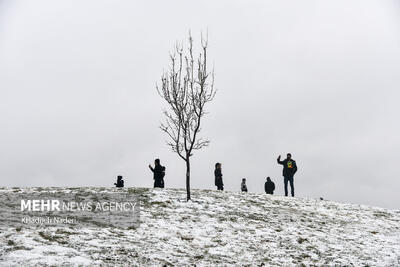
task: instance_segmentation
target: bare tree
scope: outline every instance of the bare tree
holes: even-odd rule
[[[168,145],[186,162],[186,180],[187,200],[191,199],[190,192],[190,158],[193,154],[193,150],[199,150],[209,145],[210,141],[199,137],[201,130],[201,123],[202,119],[206,113],[205,108],[206,103],[212,101],[216,92],[214,88],[214,71],[210,72],[207,71],[207,54],[208,38],[201,37],[201,48],[203,49],[196,60],[193,55],[193,40],[189,31],[188,47],[185,51],[182,45],[177,44],[174,51],[170,56],[171,66],[169,70],[163,73],[161,80],[161,86],[157,86],[157,90],[160,96],[168,103],[169,109],[164,111],[165,118],[165,122],[160,125],[161,130],[166,133],[169,137]]]

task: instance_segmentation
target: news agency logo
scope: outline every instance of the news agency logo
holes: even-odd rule
[[[118,192],[112,193],[104,192],[95,192],[100,190],[95,188],[51,189],[37,189],[33,188],[26,191],[18,192],[7,192],[0,195],[0,211],[2,215],[0,218],[0,226],[11,227],[36,227],[59,226],[64,225],[70,227],[114,227],[126,229],[137,229],[140,225],[140,199],[138,194],[129,192]]]
[[[114,211],[116,212],[121,211],[127,212],[134,211],[137,204],[137,202],[112,202],[108,201],[100,202],[62,202],[57,199],[32,199],[27,200],[25,199],[21,199],[21,211],[45,212],[46,211],[72,211]]]

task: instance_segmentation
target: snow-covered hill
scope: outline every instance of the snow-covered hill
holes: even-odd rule
[[[252,193],[222,192],[203,190],[192,190],[193,201],[185,202],[185,191],[180,189],[164,189],[126,188],[121,190],[101,188],[74,188],[71,192],[109,192],[122,191],[140,195],[141,203],[141,223],[139,228],[130,230],[102,227],[28,227],[16,228],[7,225],[3,216],[3,224],[0,229],[0,265],[8,266],[59,265],[122,265],[127,266],[168,265],[183,266],[187,265],[208,266],[213,265],[268,266],[309,265],[372,266],[400,266],[400,211],[393,211],[380,208],[303,198],[289,198]],[[10,188],[0,188],[0,194],[15,190]],[[67,188],[51,188],[62,193]],[[32,190],[51,190],[46,188],[37,188]],[[0,205],[8,204],[3,201]]]

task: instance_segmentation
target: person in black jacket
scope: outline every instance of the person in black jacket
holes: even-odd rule
[[[241,191],[244,192],[248,192],[247,186],[246,183],[246,178],[243,178],[242,180],[241,187]]]
[[[221,163],[216,163],[215,165],[215,169],[214,173],[215,177],[215,185],[217,186],[217,190],[219,190],[223,191],[224,187],[223,189],[222,171],[221,169],[222,165]]]
[[[267,194],[271,194],[272,195],[275,189],[275,185],[274,182],[271,181],[270,177],[267,177],[267,181],[265,183],[265,191]]]
[[[124,180],[122,178],[124,177],[120,176],[117,176],[117,183],[115,183],[113,184],[117,187],[124,187]]]
[[[288,196],[288,191],[287,187],[289,181],[290,182],[291,190],[291,194],[293,198],[294,196],[294,175],[297,171],[297,166],[295,161],[291,158],[291,154],[289,152],[286,159],[282,161],[280,160],[281,158],[280,154],[277,160],[278,164],[284,165],[283,166],[283,172],[284,182],[285,196]]]
[[[150,163],[149,167],[150,169],[153,173],[154,184],[154,188],[158,187],[159,188],[164,188],[164,183],[165,169],[167,169],[163,166],[161,166],[160,161],[159,159],[156,159],[154,163],[155,165],[154,169],[151,165]]]

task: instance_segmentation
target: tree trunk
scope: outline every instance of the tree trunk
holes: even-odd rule
[[[187,196],[187,200],[188,202],[191,198],[190,193],[190,159],[188,156],[186,159],[186,186]]]

